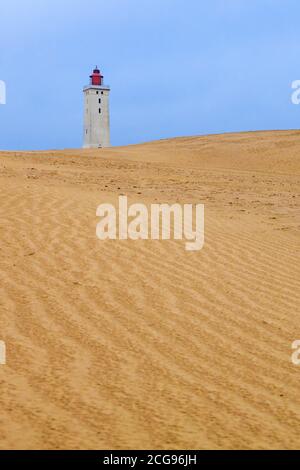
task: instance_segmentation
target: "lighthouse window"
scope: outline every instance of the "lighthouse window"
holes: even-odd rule
[[[99,93],[97,90],[96,92],[97,96]]]
[[[101,114],[101,108],[99,108],[99,114]]]
[[[99,99],[99,104],[101,104],[101,99]]]
[[[102,96],[104,94],[102,90],[101,93]]]

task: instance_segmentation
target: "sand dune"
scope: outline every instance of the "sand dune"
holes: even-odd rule
[[[92,151],[73,150],[46,152],[0,153],[1,196],[0,215],[0,337],[7,345],[7,365],[0,367],[1,398],[0,425],[0,447],[12,449],[127,449],[197,449],[300,448],[300,368],[291,363],[291,342],[300,338],[299,305],[299,225],[300,131],[252,133],[172,139],[134,146]],[[182,241],[99,241],[95,235],[97,205],[103,202],[116,202],[119,194],[126,194],[131,202],[204,203],[206,214],[205,247],[199,252],[185,252]]]

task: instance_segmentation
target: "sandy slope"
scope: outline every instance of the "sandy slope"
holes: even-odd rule
[[[7,343],[7,366],[0,366],[1,401],[0,416],[0,448],[277,448],[300,448],[300,368],[291,364],[291,341],[300,338],[299,302],[299,224],[300,132],[290,131],[176,139],[107,150],[0,154],[0,338]],[[187,253],[181,241],[100,241],[95,238],[96,208],[101,202],[116,201],[118,194],[127,194],[131,202],[204,202],[206,210],[206,244],[201,252]]]

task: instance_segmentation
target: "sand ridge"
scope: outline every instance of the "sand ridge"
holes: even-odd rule
[[[300,337],[299,310],[299,178],[300,132],[286,131],[172,139],[133,146],[103,150],[0,153],[1,202],[0,209],[0,338],[7,344],[7,365],[0,367],[1,401],[0,448],[149,449],[300,448],[299,369],[291,363],[291,342]],[[192,253],[185,252],[181,241],[99,241],[95,235],[97,206],[104,202],[116,202],[119,194],[126,194],[131,202],[204,203],[206,219],[204,250]]]

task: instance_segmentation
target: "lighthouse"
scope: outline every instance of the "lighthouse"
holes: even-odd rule
[[[110,126],[109,101],[110,87],[104,84],[102,75],[97,65],[90,77],[90,84],[84,87],[83,91],[84,93],[84,141],[83,148],[95,148],[110,147]]]

